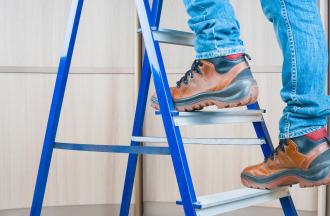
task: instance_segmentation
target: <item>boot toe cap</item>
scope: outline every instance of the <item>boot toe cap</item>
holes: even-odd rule
[[[269,175],[269,170],[265,169],[263,166],[263,164],[259,164],[251,166],[245,168],[241,173],[241,177],[248,177],[246,176],[255,177],[264,177]]]

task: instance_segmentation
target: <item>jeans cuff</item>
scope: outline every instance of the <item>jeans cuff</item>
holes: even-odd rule
[[[221,48],[214,50],[206,52],[200,52],[202,53],[197,52],[196,57],[196,59],[208,59],[218,57],[225,56],[233,54],[242,53],[246,53],[246,50],[244,46],[235,46],[237,47],[225,48]]]
[[[326,126],[312,126],[312,127],[301,129],[294,131],[292,131],[288,133],[280,133],[279,135],[279,139],[286,139],[302,136],[304,135],[320,129]]]

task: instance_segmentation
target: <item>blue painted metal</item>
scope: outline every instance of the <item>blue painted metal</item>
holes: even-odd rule
[[[149,60],[148,56],[145,50],[144,56],[141,76],[137,102],[134,121],[133,128],[132,136],[141,136],[142,134],[143,125],[147,100],[150,83],[151,74],[151,70],[149,66]],[[121,205],[120,212],[120,216],[127,216],[129,213],[130,206],[135,176],[138,157],[134,154],[130,154],[128,160],[126,171],[124,186]],[[151,21],[154,26],[158,27],[160,20],[163,1],[161,0],[154,0],[152,7],[152,17]],[[138,146],[141,144],[138,142],[131,142],[131,146]]]
[[[263,120],[262,122],[257,122],[253,123],[254,128],[258,138],[263,138],[266,142],[266,144],[261,145],[262,150],[265,158],[269,156],[272,152],[274,148],[270,135],[266,126],[266,124]],[[295,216],[299,215],[297,213],[291,196],[286,197],[280,198],[280,202],[285,215],[288,216]],[[258,102],[247,106],[249,108],[247,109],[256,110],[260,110],[260,106],[259,106]]]
[[[272,152],[274,149],[269,132],[264,121],[260,122],[257,122],[253,123],[254,128],[257,136],[259,138],[263,138],[266,140],[266,144],[261,145],[262,150],[265,158],[269,156]],[[258,102],[247,106],[249,110],[260,110],[260,108]]]
[[[71,9],[68,22],[67,30],[65,38],[65,44],[63,53],[60,60],[56,82],[48,120],[46,132],[44,140],[40,163],[35,188],[33,200],[30,215],[33,216],[39,216],[41,213],[42,205],[51,161],[54,143],[59,120],[67,79],[71,62],[74,46],[79,24],[82,9],[84,0],[74,0]]]
[[[192,204],[194,205],[196,209],[201,209],[202,207],[201,203],[199,202],[201,201],[198,201]],[[183,205],[183,204],[182,200],[177,200],[176,203],[178,205]]]
[[[136,146],[114,145],[100,145],[84,144],[64,143],[60,143],[56,142],[54,146],[54,148],[66,150],[86,151],[99,152],[106,152],[119,153],[140,154],[144,154],[165,155],[169,155],[170,153],[169,148],[167,147],[156,147],[140,146]]]
[[[196,202],[196,196],[193,185],[185,153],[179,128],[175,126],[171,113],[174,111],[174,106],[172,100],[166,75],[164,65],[162,59],[158,42],[154,40],[151,28],[151,14],[149,4],[147,0],[136,0],[137,9],[141,26],[145,47],[147,51],[150,63],[150,66],[154,80],[156,92],[160,97],[158,98],[164,126],[171,152],[172,160],[180,192],[181,198],[183,201],[185,214],[191,216],[197,215],[193,203]]]
[[[174,116],[179,116],[180,114],[181,113],[175,110],[171,112],[171,115]],[[156,112],[155,110],[155,115],[161,115],[161,113],[158,109]]]
[[[134,121],[133,128],[132,136],[141,136],[142,134],[143,123],[149,87],[150,84],[151,72],[149,65],[149,61],[148,56],[145,51],[142,69],[142,71],[139,89]],[[137,160],[137,155],[129,155],[125,178],[124,187],[121,205],[120,211],[120,215],[128,215],[130,206],[136,170]],[[154,0],[152,8],[152,16],[153,24],[158,27],[161,15],[162,6],[163,0]],[[131,142],[131,146],[136,146],[141,144],[137,142]]]
[[[287,196],[289,197],[284,197],[280,199],[280,204],[281,202],[282,209],[285,215],[286,216],[298,216],[298,213],[297,212],[291,196]]]
[[[153,28],[157,30],[159,26],[160,22],[161,15],[163,3],[163,0],[154,0],[152,3],[151,15],[150,20],[151,28]]]

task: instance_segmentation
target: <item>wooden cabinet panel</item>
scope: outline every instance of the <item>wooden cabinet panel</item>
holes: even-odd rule
[[[72,1],[62,0],[53,1],[51,0],[32,0],[28,1],[22,0],[2,0],[0,3],[0,12],[1,16],[0,23],[0,66],[29,67],[56,67],[63,47],[64,33],[66,26],[67,18]],[[134,48],[136,29],[136,17],[134,1],[121,1],[96,0],[92,1],[85,1],[72,65],[75,67],[89,67],[112,68],[105,71],[107,72],[123,73],[132,72],[134,65]]]
[[[0,125],[0,144],[1,148],[0,155],[0,209],[19,208],[30,207],[35,181],[49,109],[52,91],[56,75],[48,74],[0,74],[0,96],[1,100]],[[129,144],[134,111],[134,75],[105,74],[100,75],[76,74],[70,75],[64,101],[61,119],[57,137],[57,141],[62,141],[78,143],[103,144]],[[55,150],[50,172],[45,199],[45,204],[50,206],[57,205],[69,205],[115,203],[120,203],[123,184],[123,179],[126,168],[127,155],[114,155],[102,153],[89,153]]]

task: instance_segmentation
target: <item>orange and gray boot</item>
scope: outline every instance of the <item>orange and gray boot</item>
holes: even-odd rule
[[[247,187],[261,189],[272,189],[283,186],[289,186],[294,184],[298,184],[302,187],[310,187],[330,184],[330,147],[329,149],[330,142],[325,128],[323,128],[302,136],[294,138],[281,140],[279,145],[265,161],[259,164],[245,168],[241,174],[241,180],[243,185]]]
[[[215,105],[219,108],[225,108],[241,106],[256,102],[258,93],[257,83],[253,77],[249,66],[246,59],[248,56],[245,54],[236,54],[224,57],[220,57],[204,60],[195,60],[190,70],[186,72],[184,76],[177,82],[177,86],[170,88],[171,93],[176,110],[181,111],[187,111],[200,110],[207,106]],[[159,109],[159,105],[156,94],[151,97],[151,106],[156,109]]]

